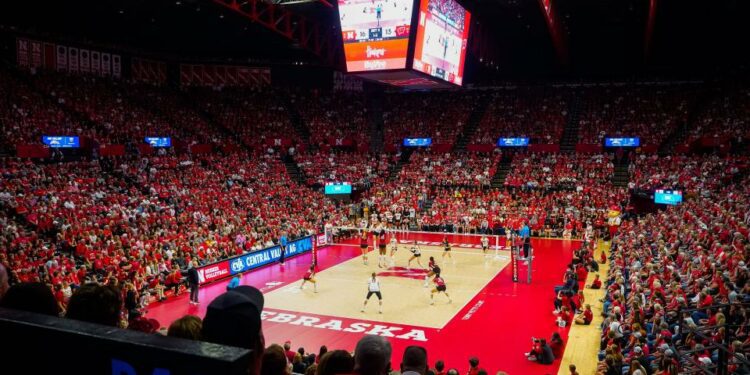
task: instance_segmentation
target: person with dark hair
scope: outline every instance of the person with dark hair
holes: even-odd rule
[[[192,340],[200,340],[201,338],[202,321],[198,316],[192,315],[187,315],[174,321],[168,328],[167,336],[187,339]]]
[[[405,349],[402,359],[401,366],[401,375],[426,375],[428,369],[427,352],[423,347],[417,346],[410,346]]]
[[[443,360],[438,360],[435,364],[435,375],[446,375],[445,370],[445,365]]]
[[[350,374],[354,368],[354,359],[349,352],[342,350],[335,350],[326,353],[322,356],[317,367],[316,375],[327,375]]]
[[[479,363],[479,359],[476,357],[470,357],[469,360],[470,368],[468,372],[468,375],[478,375],[479,368],[478,367]]]
[[[322,357],[328,350],[327,346],[323,345],[322,345],[319,350],[315,363],[319,363],[319,362]]]
[[[284,349],[279,344],[273,344],[266,348],[262,356],[261,375],[289,375],[288,362]]]
[[[75,292],[69,300],[66,318],[111,326],[119,326],[122,308],[122,301],[121,294],[114,287],[101,285],[93,283],[89,283],[84,285]]]
[[[532,338],[534,345],[531,351],[525,354],[529,360],[537,362],[541,364],[552,364],[555,358],[553,354],[552,350],[547,344],[546,339],[540,339]]]
[[[46,284],[40,283],[22,283],[14,285],[8,289],[0,303],[0,307],[36,313],[53,316],[58,316],[60,312],[55,297],[50,289]]]
[[[288,361],[291,363],[294,359],[296,352],[292,351],[291,348],[291,341],[287,339],[284,343],[283,348]]]
[[[392,349],[391,345],[384,337],[371,335],[366,335],[357,342],[355,353],[355,362],[354,373],[361,375],[385,375],[389,372]]]
[[[260,373],[265,344],[265,340],[262,331],[261,314],[264,304],[263,294],[257,289],[251,286],[243,285],[221,294],[210,303],[203,321],[202,332],[203,341],[249,349],[254,352],[249,364],[249,375],[256,375]]]

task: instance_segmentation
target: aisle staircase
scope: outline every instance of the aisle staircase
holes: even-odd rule
[[[405,165],[409,163],[410,158],[414,150],[410,148],[403,148],[398,162],[390,167],[389,176],[389,181],[395,181],[401,171]]]
[[[568,107],[568,114],[564,130],[560,142],[560,152],[574,152],[578,139],[580,125],[579,122],[581,109],[582,105],[580,96],[574,93],[571,97],[570,103]]]
[[[488,106],[492,99],[492,95],[482,94],[477,100],[477,104],[470,113],[464,128],[458,137],[454,146],[454,151],[465,151],[469,143],[472,139],[483,118]]]
[[[287,155],[289,154],[281,156],[281,159],[284,164],[287,171],[292,180],[302,185],[305,185],[306,181],[304,174],[300,168],[298,167],[295,159],[293,155]]]
[[[292,101],[290,95],[280,95],[283,99],[282,101],[285,107],[290,118],[291,123],[295,129],[298,136],[301,139],[307,150],[311,150],[311,146],[317,149],[317,145],[311,145],[310,140],[311,136],[311,133],[309,129],[296,106]]]
[[[497,166],[495,173],[492,178],[491,183],[491,188],[501,188],[504,186],[505,180],[511,169],[512,155],[503,155],[503,156],[500,162]]]
[[[627,154],[623,154],[622,158],[619,161],[615,160],[614,163],[614,173],[612,177],[612,183],[617,187],[627,187],[630,180],[629,170],[630,162]]]

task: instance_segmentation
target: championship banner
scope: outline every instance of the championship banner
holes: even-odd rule
[[[101,56],[101,72],[102,76],[109,76],[111,73],[111,55],[108,53],[102,53]]]
[[[30,44],[31,59],[30,66],[33,68],[38,68],[42,67],[43,61],[42,43],[37,41],[31,41]]]
[[[78,48],[74,48],[70,47],[68,49],[68,67],[70,72],[74,73],[78,73],[79,71],[79,59],[78,55],[79,51]]]
[[[17,39],[17,63],[19,67],[29,67],[29,41],[24,39]]]
[[[56,68],[58,71],[67,72],[68,68],[68,50],[65,46],[57,45],[56,48]]]
[[[83,49],[80,50],[79,59],[79,65],[81,73],[89,73],[90,71],[90,55],[89,50]]]
[[[91,59],[91,71],[93,75],[99,76],[101,73],[100,52],[98,51],[91,51],[90,55]]]
[[[116,78],[120,78],[121,76],[122,70],[121,59],[120,55],[112,55],[112,76]]]

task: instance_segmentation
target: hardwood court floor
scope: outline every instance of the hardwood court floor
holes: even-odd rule
[[[378,268],[377,252],[368,252],[368,265],[364,265],[361,255],[319,272],[316,276],[318,293],[314,293],[312,284],[306,284],[304,290],[300,290],[301,279],[266,294],[265,305],[269,308],[356,319],[364,318],[374,321],[434,328],[442,328],[510,262],[509,252],[502,251],[497,260],[492,253],[487,256],[474,249],[453,248],[451,254],[453,261],[448,258],[442,259],[443,248],[435,246],[420,246],[422,253],[421,262],[425,269],[430,256],[434,257],[440,269],[453,303],[448,303],[448,298],[442,294],[435,294],[435,305],[430,305],[430,292],[433,287],[432,281],[426,289],[423,282],[426,270],[420,268],[413,260],[410,271],[405,268],[411,255],[404,244],[395,255],[395,267]],[[372,272],[377,273],[381,285],[383,298],[383,314],[378,314],[377,296],[370,297],[365,314],[360,311],[367,292],[367,282]]]
[[[384,315],[379,315],[372,299],[365,314],[359,312],[366,290],[365,282],[370,272],[377,269],[377,257],[373,252],[368,267],[362,265],[358,246],[334,245],[321,249],[318,253],[320,292],[314,296],[309,286],[301,293],[280,293],[287,288],[297,286],[312,261],[311,253],[288,259],[285,267],[275,264],[243,274],[241,284],[257,286],[266,296],[266,304],[263,314],[263,330],[267,343],[280,343],[290,340],[294,349],[300,347],[316,352],[322,344],[332,349],[354,350],[357,341],[365,334],[376,334],[387,337],[393,346],[392,368],[398,369],[404,349],[411,344],[427,347],[431,367],[439,359],[445,361],[447,368],[457,368],[462,375],[468,370],[468,358],[476,355],[480,360],[480,366],[492,374],[502,370],[512,375],[537,375],[556,374],[560,368],[560,359],[547,367],[527,360],[522,354],[530,349],[532,337],[550,337],[552,332],[559,332],[567,342],[569,328],[559,328],[554,324],[553,305],[553,287],[561,283],[566,265],[579,245],[577,241],[534,239],[533,284],[526,284],[526,267],[519,265],[519,283],[512,282],[512,266],[493,262],[486,268],[481,254],[481,250],[454,245],[457,266],[443,265],[449,292],[454,292],[454,304],[446,305],[442,295],[436,298],[436,306],[428,306],[429,297],[420,280],[381,275],[384,291]],[[147,316],[158,320],[165,326],[186,313],[204,317],[208,302],[226,290],[227,280],[201,287],[199,294],[201,305],[189,305],[187,294],[150,306]],[[440,255],[443,249],[424,246],[424,266],[429,256]],[[420,241],[439,242],[443,235],[419,234]],[[398,252],[397,266],[403,266],[408,256],[406,246]],[[419,318],[417,323],[408,323],[412,316]],[[415,312],[393,310],[404,308]]]

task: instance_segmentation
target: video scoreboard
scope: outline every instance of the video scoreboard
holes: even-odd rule
[[[428,88],[447,83],[462,85],[465,56],[470,25],[470,14],[454,0],[338,0],[338,7],[347,71],[365,78],[401,87]]]

